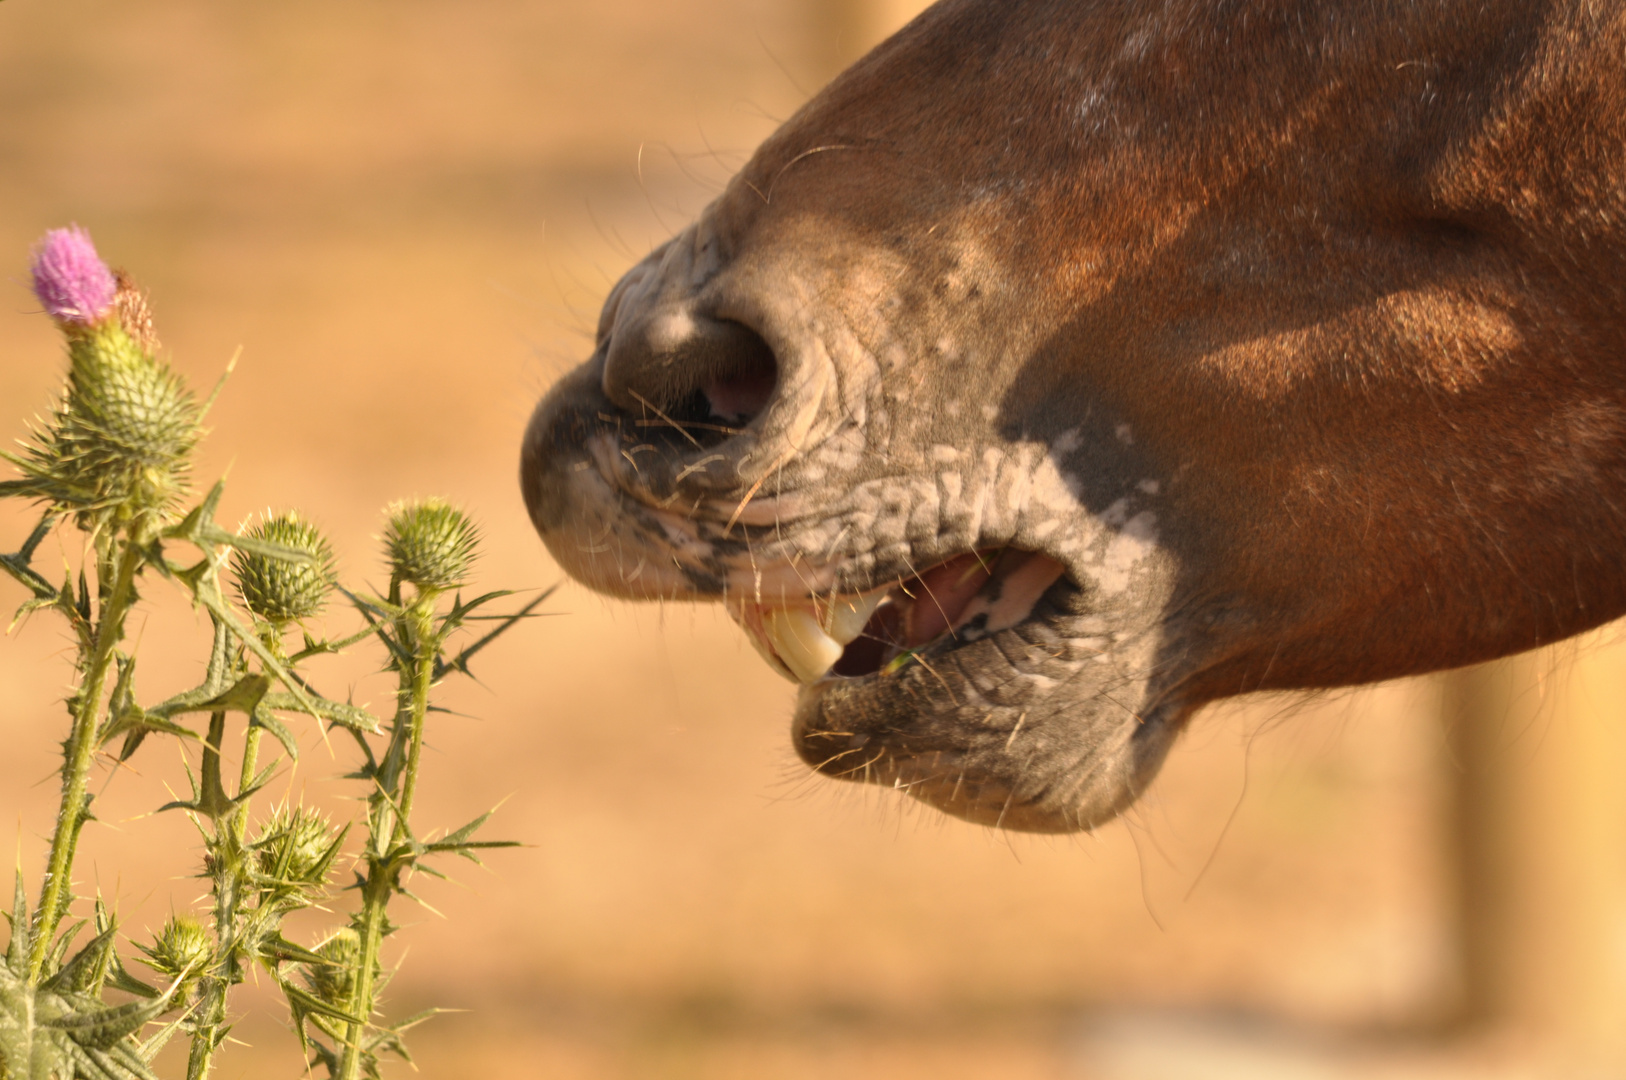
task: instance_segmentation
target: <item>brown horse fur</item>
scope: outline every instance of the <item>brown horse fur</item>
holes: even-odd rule
[[[607,301],[596,354],[540,403],[524,444],[523,486],[537,529],[565,568],[615,595],[723,599],[747,622],[780,604],[830,603],[902,582],[898,603],[932,580],[927,568],[971,552],[1040,552],[1067,571],[1015,625],[970,624],[875,668],[823,677],[801,689],[793,735],[803,758],[829,774],[895,785],[955,815],[1012,828],[1068,831],[1105,821],[1143,790],[1181,726],[1202,703],[1254,689],[1332,687],[1464,665],[1567,637],[1626,611],[1626,4],[1567,0],[943,0],[825,89],[775,134],[696,223],[629,272]]]

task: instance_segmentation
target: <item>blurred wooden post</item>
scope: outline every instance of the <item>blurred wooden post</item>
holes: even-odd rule
[[[1626,1064],[1626,688],[1626,652],[1616,626],[1576,641],[1444,676],[1444,714],[1455,759],[1454,824],[1457,847],[1464,1020],[1475,1026],[1526,1036],[1570,1057],[1606,1064]]]
[[[849,65],[904,25],[929,5],[930,0],[814,0],[816,32],[821,39],[820,50],[832,76]]]

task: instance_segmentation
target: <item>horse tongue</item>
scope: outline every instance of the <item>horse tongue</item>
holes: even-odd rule
[[[915,648],[935,638],[960,622],[960,617],[970,602],[990,579],[990,567],[978,553],[967,553],[925,570],[909,588],[915,595],[907,620],[903,644],[904,648]]]

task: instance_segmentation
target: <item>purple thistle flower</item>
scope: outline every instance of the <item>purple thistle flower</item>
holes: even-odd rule
[[[101,321],[112,309],[117,288],[114,275],[98,255],[88,233],[76,224],[65,228],[49,230],[35,248],[31,267],[34,291],[48,313],[57,320],[89,326]]]

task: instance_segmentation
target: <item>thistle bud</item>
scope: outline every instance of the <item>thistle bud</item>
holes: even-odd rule
[[[318,615],[325,604],[334,580],[334,560],[331,545],[317,528],[293,511],[263,519],[246,533],[250,538],[277,544],[300,551],[311,558],[305,562],[287,560],[241,550],[234,552],[232,565],[241,598],[250,611],[278,628]]]
[[[175,915],[168,920],[151,946],[138,946],[147,958],[144,962],[162,975],[170,979],[183,978],[182,995],[186,993],[214,959],[214,945],[209,933],[197,919],[187,915]]]
[[[330,937],[312,951],[330,962],[324,965],[306,964],[303,972],[306,983],[317,997],[328,1004],[341,1008],[348,1008],[354,987],[356,969],[361,953],[359,937],[355,930],[347,927],[335,931]]]
[[[75,227],[50,231],[36,249],[32,269],[35,292],[67,338],[70,368],[64,399],[25,457],[14,458],[25,477],[13,490],[50,501],[65,510],[119,525],[147,515],[162,516],[184,490],[188,460],[200,434],[201,409],[183,380],[142,346],[152,331],[137,289],[119,282],[97,255],[86,232]]]
[[[477,551],[478,533],[474,525],[462,511],[436,497],[392,505],[389,509],[390,519],[384,538],[393,581],[411,583],[421,590],[433,592],[458,587],[466,581]]]
[[[257,854],[260,873],[267,877],[290,882],[320,884],[323,880],[327,856],[334,843],[334,834],[327,817],[316,810],[299,807],[291,810],[284,808],[278,810],[265,825],[253,846]]]

